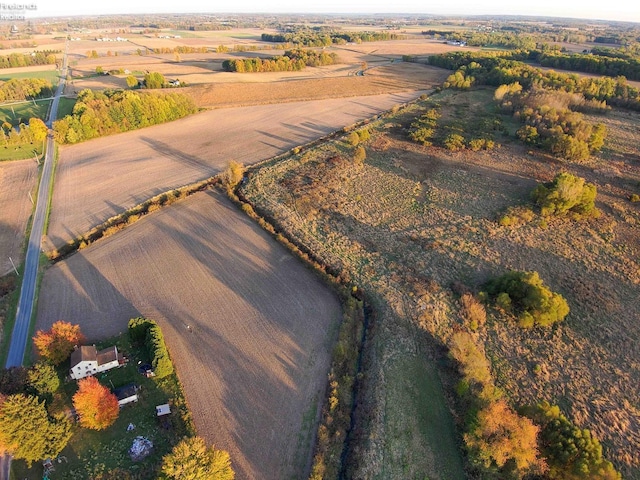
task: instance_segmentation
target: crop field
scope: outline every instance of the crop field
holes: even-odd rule
[[[416,91],[394,94],[216,110],[205,112],[171,123],[61,148],[54,189],[52,207],[46,248],[60,245],[117,214],[159,193],[209,177],[224,170],[231,159],[248,164],[280,154],[298,145],[306,143],[416,97]]]
[[[546,283],[566,297],[572,311],[564,322],[549,329],[522,330],[514,322],[491,310],[486,328],[478,333],[490,358],[496,382],[516,405],[532,404],[545,399],[557,404],[579,427],[591,429],[602,442],[606,454],[627,478],[637,478],[640,471],[640,392],[636,387],[640,379],[640,303],[640,204],[629,202],[630,194],[639,194],[638,146],[640,142],[637,114],[616,111],[591,119],[604,122],[610,130],[606,148],[583,164],[573,164],[548,157],[501,136],[495,140],[504,143],[496,150],[450,152],[440,147],[425,147],[408,141],[405,127],[426,108],[420,103],[373,123],[371,138],[364,143],[367,157],[363,166],[354,165],[349,144],[340,140],[259,168],[243,190],[250,200],[279,221],[289,233],[331,265],[348,273],[375,301],[380,314],[369,358],[368,405],[362,405],[360,417],[366,427],[356,454],[357,474],[364,478],[462,478],[451,464],[444,468],[444,460],[456,457],[456,436],[442,425],[429,427],[424,408],[445,403],[455,381],[440,367],[440,378],[445,388],[425,396],[420,378],[432,378],[428,371],[443,362],[441,346],[459,325],[459,302],[449,286],[458,281],[477,293],[488,278],[511,269],[538,271]],[[579,223],[568,219],[541,220],[540,215],[520,226],[502,227],[496,222],[509,206],[526,204],[536,182],[549,181],[560,171],[570,171],[597,185],[600,217]],[[461,93],[446,91],[433,97],[442,105],[442,119],[455,119],[468,130],[492,112],[489,91]],[[444,433],[429,438],[433,427]]]
[[[338,300],[317,277],[217,192],[203,192],[147,217],[121,232],[51,267],[44,276],[37,313],[37,329],[48,329],[58,318],[79,324],[89,339],[101,339],[124,332],[129,318],[140,315],[156,320],[161,326],[196,425],[197,432],[210,443],[229,451],[239,478],[303,478],[307,469],[317,413],[324,394],[332,347],[341,312]]]
[[[10,256],[17,266],[22,262],[22,247],[28,219],[31,213],[32,205],[29,198],[29,193],[35,196],[34,189],[37,179],[37,167],[33,159],[0,163],[0,203],[1,207],[0,212],[0,277],[12,271],[12,266],[9,260]]]

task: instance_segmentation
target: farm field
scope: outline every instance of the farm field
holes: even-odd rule
[[[232,159],[249,164],[280,154],[298,145],[307,143],[360,120],[377,114],[395,105],[416,98],[419,91],[394,94],[216,110],[205,112],[174,122],[61,148],[54,189],[47,247],[58,246],[113,216],[157,194],[220,173]]]
[[[41,290],[37,316],[37,329],[47,329],[55,320],[62,319],[79,324],[89,339],[101,339],[124,332],[129,318],[140,315],[156,320],[161,326],[196,425],[197,432],[210,443],[230,452],[237,478],[302,478],[307,470],[318,407],[323,398],[334,336],[341,313],[338,300],[310,271],[248,219],[219,192],[202,192],[149,216],[116,235],[74,255],[46,271]]]
[[[627,478],[639,478],[640,400],[637,384],[640,378],[640,329],[638,325],[640,289],[640,211],[637,203],[628,202],[630,195],[639,191],[638,148],[638,120],[635,114],[617,111],[590,119],[604,122],[610,130],[606,148],[583,164],[566,163],[527,149],[503,136],[496,139],[504,144],[495,150],[450,152],[440,147],[424,147],[407,140],[406,127],[426,109],[419,104],[373,123],[372,138],[364,143],[367,159],[361,168],[353,163],[349,144],[339,140],[257,169],[242,192],[258,207],[276,219],[296,239],[333,267],[345,272],[370,294],[379,314],[368,358],[367,392],[357,420],[365,427],[354,450],[354,475],[363,478],[456,478],[454,465],[442,466],[456,455],[456,437],[440,425],[441,436],[428,437],[429,422],[424,413],[424,385],[415,378],[430,378],[430,369],[437,364],[444,390],[429,396],[430,405],[444,404],[457,380],[446,368],[441,347],[459,326],[460,304],[450,285],[458,283],[478,293],[487,279],[511,269],[534,270],[554,289],[566,298],[572,310],[566,320],[550,329],[521,330],[515,322],[491,309],[486,327],[477,333],[488,355],[497,384],[517,406],[547,400],[560,406],[567,416],[581,428],[589,428],[602,442],[606,455]],[[550,181],[560,171],[570,171],[597,185],[600,218],[577,223],[567,219],[541,221],[540,215],[518,227],[501,227],[497,220],[509,206],[525,204],[537,182]],[[432,97],[442,105],[443,119],[455,119],[465,132],[491,114],[491,91],[478,90],[466,93],[446,91]]]
[[[32,205],[28,195],[30,191],[34,195],[34,190],[37,180],[37,165],[32,159],[0,163],[0,203],[1,207],[0,212],[0,277],[12,271],[12,267],[8,257],[11,257],[17,266],[22,262],[22,253],[27,223],[32,209]]]

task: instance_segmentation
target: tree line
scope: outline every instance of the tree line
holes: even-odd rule
[[[71,144],[98,137],[145,127],[178,119],[196,112],[197,108],[191,98],[185,95],[175,93],[158,95],[144,94],[132,91],[110,90],[98,92],[87,89],[80,92],[72,113],[55,122],[53,128],[57,142]]]
[[[333,44],[342,45],[348,43],[357,43],[378,41],[402,39],[404,36],[389,32],[347,32],[329,29],[322,29],[298,28],[289,32],[273,34],[263,33],[261,36],[262,41],[278,43],[288,43],[294,45],[309,47],[316,47],[329,46]]]
[[[2,135],[2,142],[4,146],[25,144],[30,143],[38,144],[44,140],[48,133],[48,129],[45,123],[40,118],[30,118],[28,124],[21,123],[18,128],[14,127],[8,122],[4,122],[1,127],[0,132]]]
[[[542,54],[538,56],[538,61],[542,66],[554,68],[608,76],[612,77],[623,76],[630,80],[640,80],[640,59],[615,57],[609,52],[603,55],[599,50],[595,50],[590,54],[569,54],[557,52],[551,52]]]
[[[8,55],[0,56],[0,68],[9,68],[30,66],[39,65],[56,64],[56,51],[40,51],[30,54],[12,53]]]
[[[48,80],[40,78],[12,78],[0,85],[0,102],[11,101],[17,101],[41,97],[50,97],[53,93],[53,88],[52,83]]]
[[[430,56],[428,60],[428,64],[460,72],[458,81],[469,81],[469,86],[474,84],[498,86],[518,82],[525,90],[536,84],[545,88],[567,92],[583,94],[587,100],[594,99],[600,101],[605,101],[609,104],[640,111],[640,90],[630,85],[624,76],[613,77],[605,76],[594,78],[581,77],[576,74],[568,74],[551,71],[544,71],[523,62],[531,60],[529,52],[523,51],[501,51],[499,52],[453,52],[445,54]]]
[[[176,53],[180,54],[199,53],[208,53],[208,47],[204,46],[198,47],[180,45],[172,48],[170,47],[159,47],[151,49],[153,53],[158,54],[163,54]]]
[[[258,58],[234,59],[224,60],[222,66],[226,71],[243,73],[248,72],[270,72],[301,71],[307,66],[312,66],[316,67],[334,64],[338,62],[338,56],[334,53],[320,52],[312,50],[298,49],[285,51],[285,55],[273,57],[266,59]]]

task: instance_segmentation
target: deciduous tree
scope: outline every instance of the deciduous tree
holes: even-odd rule
[[[29,385],[41,395],[52,394],[57,391],[60,386],[60,380],[54,367],[50,364],[46,362],[37,362],[28,371],[28,379]]]
[[[177,480],[233,480],[235,476],[228,452],[207,447],[203,439],[198,437],[185,438],[174,447],[171,453],[167,454],[163,459],[161,470],[165,478]]]
[[[38,330],[33,338],[34,344],[40,356],[46,359],[54,365],[58,365],[67,359],[73,350],[75,345],[79,345],[85,341],[85,336],[81,333],[79,325],[72,325],[71,323],[63,321],[57,321],[52,326],[51,330],[47,331]]]
[[[117,397],[106,387],[100,384],[95,377],[86,377],[78,381],[79,389],[73,397],[73,404],[80,418],[80,425],[86,428],[97,430],[102,430],[112,425],[118,417],[119,411],[119,407]]]
[[[71,425],[69,421],[63,418],[55,419],[50,418],[45,407],[45,403],[34,396],[29,396],[22,394],[7,396],[5,400],[0,407],[0,444],[6,447],[9,452],[16,458],[24,459],[29,465],[35,461],[56,457],[66,445],[71,436]]]

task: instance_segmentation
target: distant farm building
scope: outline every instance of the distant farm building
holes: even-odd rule
[[[82,346],[73,351],[71,355],[71,365],[70,374],[71,378],[77,380],[102,372],[106,371],[119,366],[122,358],[118,353],[116,346],[109,347],[98,352],[94,344],[93,346]]]

